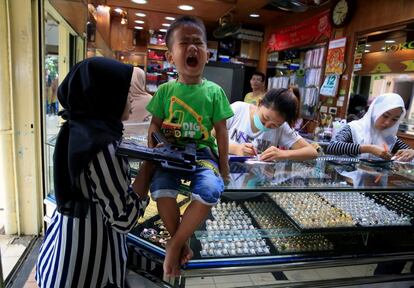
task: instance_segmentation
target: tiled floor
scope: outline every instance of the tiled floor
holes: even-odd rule
[[[234,287],[255,286],[259,287],[263,285],[289,283],[287,280],[276,280],[271,273],[258,273],[256,274],[250,274],[226,276],[203,277],[189,278],[186,282],[186,287],[193,288],[223,288]],[[376,265],[360,265],[342,268],[305,270],[290,271],[284,272],[288,279],[292,281],[302,280],[317,280],[333,278],[335,276],[343,278],[346,277],[371,276],[374,270]],[[414,285],[414,282],[404,282],[400,283],[387,283],[353,286],[348,286],[345,288],[408,288]],[[34,277],[34,268],[24,288],[32,288],[37,287]],[[153,287],[151,283],[146,284],[141,282],[140,288]],[[343,270],[343,274],[339,272]]]
[[[1,257],[3,272],[3,276],[5,280],[22,255],[25,250],[32,240],[34,238],[31,236],[24,236],[20,237],[11,235],[12,236],[4,235],[0,235],[0,245]]]

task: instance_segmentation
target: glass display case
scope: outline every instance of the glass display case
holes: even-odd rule
[[[354,158],[325,155],[311,161],[283,161],[267,163],[251,158],[233,156],[229,158],[231,176],[219,203],[212,208],[207,218],[189,240],[194,256],[181,270],[181,277],[174,279],[170,284],[184,288],[187,278],[237,274],[245,274],[359,265],[397,261],[402,262],[414,260],[414,164],[385,161],[370,161]],[[129,269],[162,278],[162,265],[165,254],[165,247],[169,234],[159,217],[155,202],[151,202],[139,224],[128,234],[129,258]],[[324,287],[338,287],[338,283],[347,284],[360,284],[396,280],[414,280],[414,274],[364,276],[364,277],[324,280]],[[125,124],[124,137],[141,145],[146,145],[148,123]],[[191,201],[191,194],[188,188],[188,182],[182,181],[182,192],[178,197],[181,215]],[[137,172],[141,160],[130,159],[132,172]],[[319,284],[307,282],[307,287]],[[50,147],[54,146],[51,140]]]
[[[344,266],[392,261],[408,261],[414,258],[414,164],[378,161],[371,162],[353,158],[333,156],[323,156],[313,161],[286,161],[267,163],[254,160],[239,162],[238,157],[230,157],[231,178],[218,205],[212,208],[208,217],[189,240],[195,257],[182,267],[182,276],[174,280],[173,285],[183,287],[187,278],[249,273],[256,273]],[[151,267],[161,268],[165,252],[164,247],[169,235],[157,213],[150,208],[153,214],[144,216],[140,224],[127,236],[131,252],[131,267],[157,273]],[[401,274],[341,279],[342,283],[370,283],[393,280],[414,279],[414,274]],[[179,202],[181,214],[192,198],[183,184],[183,195]],[[338,281],[326,280],[324,285],[338,287]]]

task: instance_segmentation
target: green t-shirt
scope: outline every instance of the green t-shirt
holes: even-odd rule
[[[174,138],[176,143],[186,143],[189,141],[196,141],[198,149],[206,147],[211,147],[214,151],[218,151],[215,139],[211,134],[214,123],[232,117],[234,113],[222,88],[213,82],[203,79],[202,83],[190,85],[178,82],[176,80],[165,83],[160,86],[155,94],[146,108],[154,116],[164,120],[161,129],[162,133],[171,141]]]

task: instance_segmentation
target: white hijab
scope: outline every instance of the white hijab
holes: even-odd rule
[[[376,97],[370,106],[366,114],[361,119],[353,121],[349,123],[352,133],[353,143],[360,144],[370,144],[382,146],[386,144],[389,150],[391,151],[396,142],[397,138],[396,136],[398,131],[399,124],[404,117],[406,112],[404,102],[400,95],[393,93],[387,93]],[[392,127],[382,130],[375,129],[375,123],[381,115],[390,110],[398,107],[402,109],[403,111],[398,121]]]

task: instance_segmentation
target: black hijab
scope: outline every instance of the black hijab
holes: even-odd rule
[[[123,127],[121,119],[126,104],[132,75],[133,67],[108,58],[95,57],[83,60],[74,66],[58,88],[58,99],[64,110],[59,113],[66,121],[61,128],[58,134],[54,153],[54,185],[58,211],[63,214],[74,217],[84,217],[87,211],[88,204],[82,195],[79,185],[79,176],[96,154],[109,144],[121,138]]]

